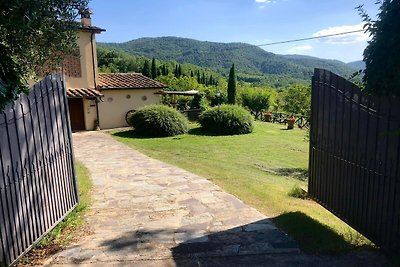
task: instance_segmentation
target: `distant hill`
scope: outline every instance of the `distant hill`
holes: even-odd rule
[[[357,61],[355,61],[347,63],[348,66],[356,70],[364,70],[366,65],[365,66],[365,62],[361,60]]]
[[[350,76],[355,70],[350,67],[341,61],[321,59],[313,57],[294,55],[279,55],[268,52],[256,46],[243,43],[219,43],[203,41],[199,41],[191,39],[174,37],[161,37],[157,38],[142,38],[123,43],[98,43],[98,46],[123,51],[132,55],[137,55],[149,57],[154,57],[160,60],[173,60],[179,63],[188,63],[212,69],[224,75],[226,75],[232,63],[234,63],[239,77],[250,81],[254,80],[259,81],[263,79],[273,78],[282,79],[295,79],[309,82],[313,73],[313,68],[324,68],[346,77]]]

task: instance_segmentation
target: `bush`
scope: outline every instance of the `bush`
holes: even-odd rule
[[[216,134],[226,134],[230,135],[239,134],[244,134],[251,133],[253,129],[253,119],[251,115],[248,111],[241,107],[233,105],[222,105],[219,107],[215,107],[210,109],[203,112],[199,119],[201,126],[207,131]]]
[[[296,198],[304,199],[308,198],[308,195],[306,191],[305,191],[297,185],[294,185],[288,193],[288,196]]]
[[[131,115],[127,119],[130,126],[134,127],[135,132],[142,135],[147,136],[172,136],[187,133],[188,129],[188,121],[183,115],[173,108],[162,105],[149,105],[138,110]]]

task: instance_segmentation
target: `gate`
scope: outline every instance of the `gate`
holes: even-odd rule
[[[8,106],[0,115],[0,265],[12,265],[39,240],[63,219],[78,204],[78,195],[75,172],[68,107],[65,88],[59,75],[45,77],[41,82],[36,84],[27,96],[23,94],[13,104]]]
[[[400,251],[400,245],[398,241],[400,237],[400,103],[397,99],[381,98],[374,98],[362,93],[358,87],[343,78],[325,70],[315,69],[312,84],[312,99],[310,141],[309,194],[321,204],[378,245],[389,251]]]

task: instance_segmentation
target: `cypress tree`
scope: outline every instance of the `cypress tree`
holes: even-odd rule
[[[200,84],[201,84],[200,72],[198,69],[197,74],[197,83]]]
[[[193,79],[194,75],[193,70],[192,69],[190,73],[190,74]]]
[[[236,102],[236,79],[234,65],[233,63],[232,66],[230,70],[228,84],[227,94],[228,100],[228,104],[235,104]]]
[[[175,76],[177,78],[179,78],[179,74],[178,65],[175,65],[174,77]]]
[[[157,77],[157,71],[156,64],[154,56],[152,59],[151,70],[151,78],[154,79]]]
[[[213,85],[213,78],[212,74],[210,74],[209,81],[208,85],[209,83],[209,85]]]
[[[180,64],[179,63],[178,72],[179,77],[181,77],[183,75],[182,70],[182,68]]]
[[[142,74],[147,77],[150,77],[151,73],[150,75],[150,70],[149,61],[147,60],[145,60],[144,65],[142,69]]]
[[[202,84],[206,84],[206,81],[205,74],[203,71],[201,81]]]

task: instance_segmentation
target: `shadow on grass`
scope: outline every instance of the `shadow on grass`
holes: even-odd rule
[[[272,219],[274,223],[291,236],[297,241],[301,249],[307,252],[316,253],[335,253],[351,250],[357,247],[345,240],[343,236],[339,235],[329,227],[317,221],[301,212],[289,212],[278,216]]]
[[[115,136],[123,138],[127,138],[144,139],[150,139],[159,138],[161,137],[153,136],[147,136],[141,135],[137,133],[133,130],[124,130],[126,131],[121,131],[112,133],[113,136]]]
[[[188,134],[192,135],[203,136],[220,136],[223,134],[211,133],[206,131],[201,127],[195,127],[197,128],[193,128],[188,131]]]
[[[306,181],[308,178],[308,169],[304,168],[278,168],[276,169],[272,169],[273,172],[276,172],[277,175],[284,176],[289,176],[296,179],[303,181]]]

